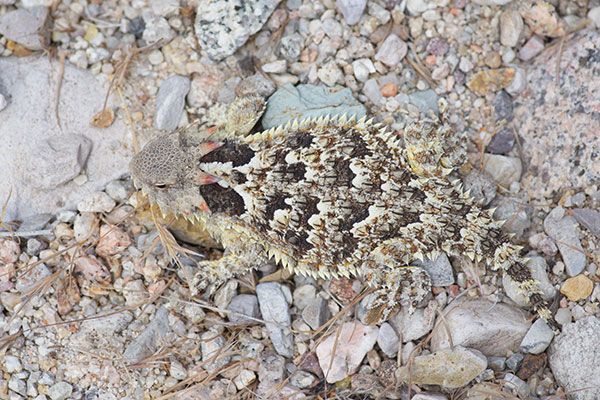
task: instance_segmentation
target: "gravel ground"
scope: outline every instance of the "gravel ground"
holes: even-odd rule
[[[0,0],[0,181],[8,183],[0,192],[6,204],[0,220],[0,334],[2,342],[0,398],[16,399],[285,398],[498,399],[511,398],[594,399],[600,396],[597,360],[600,355],[599,305],[600,155],[600,0],[408,0],[404,1],[328,0],[94,1]],[[380,326],[363,325],[364,309],[358,298],[364,286],[360,280],[345,278],[328,281],[279,274],[276,265],[260,265],[253,273],[228,282],[209,298],[192,298],[186,282],[198,258],[219,257],[221,252],[201,231],[178,220],[171,228],[180,244],[154,223],[147,208],[139,207],[124,166],[138,147],[157,135],[206,117],[213,106],[252,92],[271,98],[262,125],[266,128],[281,123],[282,113],[326,113],[329,107],[370,116],[400,132],[407,122],[442,107],[451,125],[469,136],[468,161],[459,176],[472,195],[489,207],[529,252],[530,266],[547,299],[555,299],[556,318],[564,330],[557,338],[543,321],[534,321],[525,301],[512,284],[482,266],[446,256],[421,262],[434,281],[433,295],[412,314],[402,310]],[[108,108],[116,113],[92,121],[110,87]],[[179,263],[170,256],[178,249]]]

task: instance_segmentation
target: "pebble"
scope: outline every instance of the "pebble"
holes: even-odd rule
[[[366,108],[354,98],[350,89],[346,88],[340,90],[334,91],[322,86],[306,85],[301,84],[296,86],[289,84],[285,84],[273,94],[269,100],[265,113],[262,118],[263,128],[268,129],[284,124],[288,121],[293,119],[302,120],[309,117],[312,118],[328,115],[340,115],[345,114],[349,116],[355,115],[358,120],[366,115]],[[380,94],[378,86],[376,91]]]
[[[422,13],[428,9],[429,5],[428,5],[430,2],[426,0],[408,0],[406,3],[406,7],[410,14],[411,15],[418,15]]]
[[[127,233],[117,226],[105,224],[100,227],[100,237],[97,245],[96,246],[96,254],[102,257],[107,257],[122,253],[124,250],[132,244],[132,240]]]
[[[387,83],[381,87],[381,92],[382,96],[387,98],[396,96],[398,93],[398,88],[396,84],[392,83]]]
[[[150,4],[154,13],[159,16],[166,17],[177,15],[179,11],[179,0],[151,0]]]
[[[286,72],[287,64],[286,60],[279,60],[263,64],[260,68],[266,73],[282,73]]]
[[[346,23],[349,25],[354,25],[359,22],[364,10],[368,0],[336,0],[336,3],[342,14]]]
[[[26,293],[40,283],[44,278],[48,277],[52,274],[51,270],[47,267],[45,263],[40,263],[31,268],[28,269],[27,272],[20,274],[15,284],[15,288],[22,293]]]
[[[571,210],[572,215],[574,216],[577,221],[595,235],[595,236],[600,238],[600,212],[589,208],[576,208]]]
[[[544,319],[538,318],[532,325],[520,344],[520,349],[522,352],[536,355],[544,352],[550,344],[555,335]]]
[[[528,383],[524,381],[517,376],[511,373],[507,373],[504,377],[502,381],[503,381],[503,385],[509,389],[514,390],[518,394],[520,398],[530,398],[530,389]]]
[[[513,108],[513,104],[512,99],[506,91],[502,90],[497,92],[494,101],[494,120],[498,121],[503,120],[508,122],[512,120]]]
[[[403,342],[413,341],[418,339],[429,333],[433,327],[436,316],[436,302],[431,300],[426,308],[418,308],[411,312],[406,307],[402,307],[400,311],[389,320],[390,323],[400,335]]]
[[[186,369],[181,362],[176,359],[173,356],[170,360],[169,371],[169,375],[174,378],[178,380],[182,380],[186,379],[188,375]]]
[[[9,378],[8,383],[8,388],[13,391],[21,395],[25,396],[26,394],[26,383],[22,379],[18,379],[16,375],[13,375]]]
[[[507,232],[516,234],[517,236],[522,237],[525,230],[531,226],[531,217],[533,213],[533,207],[529,206],[525,201],[518,198],[505,197],[500,199],[493,214],[495,220],[506,221],[503,226],[503,228]]]
[[[515,353],[506,359],[506,365],[509,371],[515,371],[515,372],[519,370],[523,360],[525,356],[523,354],[519,353]]]
[[[239,285],[237,281],[233,280],[229,280],[217,290],[213,297],[213,300],[216,307],[220,309],[225,309],[236,295],[237,291]],[[220,313],[221,317],[225,314]]]
[[[68,182],[82,173],[82,172],[92,148],[92,141],[86,136],[74,134],[64,134],[66,135],[51,136],[38,142],[31,151],[29,158],[29,168],[23,172],[23,177],[26,183],[48,190],[53,189]]]
[[[0,93],[0,111],[2,111],[8,106],[8,102],[6,98],[3,94]]]
[[[371,60],[367,58],[362,58],[352,61],[352,65],[355,78],[360,82],[365,82],[369,78],[369,74],[377,72]]]
[[[499,185],[504,188],[509,188],[513,182],[519,182],[522,171],[522,164],[520,159],[516,157],[511,157],[495,154],[487,154],[483,154],[484,171]]]
[[[436,36],[431,38],[428,43],[426,47],[427,52],[432,55],[441,56],[445,55],[449,49],[449,43],[444,37],[440,36]]]
[[[318,69],[317,75],[320,80],[326,85],[331,87],[337,83],[343,81],[344,75],[342,71],[338,66],[335,61],[331,60]]]
[[[196,13],[196,19],[194,25],[195,34],[201,47],[212,59],[217,61],[231,55],[247,41],[249,37],[259,31],[278,5],[279,0],[249,0],[242,3],[237,1],[226,2],[214,1],[199,4]]]
[[[510,67],[514,70],[514,75],[512,79],[509,84],[505,88],[506,92],[512,96],[516,97],[524,90],[527,85],[527,76],[526,71],[522,68],[514,66]]]
[[[531,323],[527,321],[527,314],[521,310],[503,303],[494,303],[484,299],[475,299],[459,298],[450,303],[444,310],[446,329],[438,329],[433,332],[431,340],[431,349],[435,351],[450,347],[447,331],[451,334],[453,346],[463,346],[477,349],[487,356],[505,356],[510,352],[516,352]]]
[[[591,295],[594,287],[594,283],[586,276],[581,274],[574,277],[568,278],[562,285],[560,292],[566,296],[571,301],[576,301],[584,299]]]
[[[262,315],[272,343],[278,354],[289,358],[293,356],[293,338],[290,330],[291,322],[288,300],[283,290],[289,290],[279,283],[273,282],[267,282],[257,285],[256,290],[260,310]]]
[[[185,104],[185,99],[190,89],[190,80],[186,77],[178,75],[171,75],[161,83],[156,99],[156,111],[154,117],[154,127],[157,129],[171,131],[176,129],[179,123]]]
[[[124,202],[128,198],[129,192],[129,187],[121,180],[113,180],[108,183],[106,187],[105,191],[111,198],[117,202]]]
[[[73,390],[73,386],[68,383],[63,381],[59,381],[47,389],[47,394],[51,400],[64,400],[71,396]]]
[[[538,287],[542,292],[542,298],[545,300],[550,300],[554,298],[556,294],[556,290],[549,279],[547,271],[548,266],[544,257],[535,256],[530,258],[530,260],[527,264],[527,266],[531,272],[533,278],[538,281]],[[503,287],[506,295],[518,305],[522,307],[527,307],[530,303],[528,299],[524,296],[519,288],[517,283],[506,274],[504,274],[502,278]]]
[[[518,44],[524,26],[523,19],[519,11],[515,9],[505,9],[500,16],[500,41],[503,46],[514,47]]]
[[[503,126],[499,131],[495,133],[486,147],[486,152],[496,154],[505,154],[511,151],[516,143],[515,135],[511,129],[505,126]]]
[[[563,326],[562,334],[556,337],[549,349],[549,364],[556,380],[565,390],[571,392],[570,397],[575,400],[592,400],[600,397],[600,370],[597,366],[600,355],[600,319],[594,316],[588,316],[576,322]],[[579,390],[584,388],[588,390]]]
[[[241,390],[248,387],[250,384],[256,380],[256,376],[255,373],[246,369],[242,369],[233,379],[233,382],[238,390]]]
[[[243,315],[227,314],[227,317],[232,324],[239,325],[249,325],[256,324],[257,321],[241,316],[245,315],[256,319],[260,318],[258,299],[255,295],[245,294],[239,294],[233,298],[227,307],[227,310]]]
[[[36,6],[29,8],[23,8],[7,12],[0,16],[0,35],[4,36],[6,39],[11,40],[31,50],[37,51],[46,48],[49,42],[49,36],[46,35],[48,27],[47,26],[50,22],[50,13],[47,7]]]
[[[328,383],[334,383],[343,379],[356,372],[367,352],[371,350],[375,344],[378,336],[378,331],[377,327],[373,326],[364,325],[358,321],[343,323],[339,332],[334,332],[328,336],[317,346],[316,351],[320,366]]]
[[[171,28],[168,22],[164,17],[156,16],[150,13],[144,13],[143,11],[142,16],[144,20],[145,26],[142,36],[142,38],[146,43],[151,44],[156,42],[162,39],[166,42],[171,41],[175,36],[175,32]]]
[[[265,350],[260,357],[258,369],[258,375],[259,381],[267,387],[270,387],[281,382],[285,375],[285,365],[286,361],[285,358],[269,350]]]
[[[96,192],[89,195],[84,199],[77,204],[77,209],[82,213],[90,212],[97,213],[107,213],[111,211],[116,206],[116,202],[111,198],[104,192]]]
[[[467,83],[467,87],[472,91],[480,96],[484,96],[490,93],[496,92],[505,88],[509,94],[513,95],[508,89],[514,82],[516,71],[512,66],[508,68],[490,69],[479,70],[471,75]],[[464,57],[462,57],[459,66],[460,71],[467,72],[460,66]],[[459,80],[457,76],[457,84]]]
[[[571,322],[572,318],[572,314],[568,308],[560,308],[556,311],[555,315],[555,319],[559,324],[564,325]]]
[[[316,330],[322,326],[329,319],[331,315],[328,308],[327,302],[322,296],[318,296],[308,303],[302,312],[302,319],[314,330]]]
[[[497,186],[488,176],[477,169],[473,168],[463,179],[463,182],[465,191],[469,191],[471,197],[475,198],[475,201],[485,206],[489,205],[496,195]]]
[[[432,111],[437,117],[439,112],[438,107],[438,96],[435,91],[431,90],[425,90],[423,91],[417,91],[412,93],[408,96],[410,104],[416,106],[420,112],[424,115],[429,116]]]
[[[22,366],[21,361],[16,357],[11,355],[8,355],[4,356],[3,364],[6,371],[6,372],[11,373],[20,372],[22,368]]]
[[[541,52],[544,48],[544,44],[543,40],[539,37],[534,35],[520,48],[519,53],[519,58],[524,61],[527,61],[531,59]]]
[[[279,47],[279,51],[282,57],[288,61],[293,62],[297,60],[301,56],[304,45],[304,41],[303,37],[298,34],[293,34],[285,36],[281,39]]]
[[[397,66],[400,62],[406,55],[408,50],[407,44],[395,34],[391,33],[383,42],[380,47],[375,57],[376,60],[381,62],[386,65],[393,67]]]
[[[575,218],[569,215],[565,215],[565,210],[560,206],[556,206],[547,216],[544,221],[544,229],[547,235],[551,237],[557,244],[558,249],[561,255],[566,268],[567,274],[572,277],[578,275],[585,269],[587,262],[585,253],[581,245],[577,228],[577,222]]]
[[[230,362],[232,356],[224,349],[228,341],[223,336],[218,334],[214,330],[210,329],[201,334],[201,344],[202,360],[204,364],[204,369],[211,374],[218,370]]]
[[[293,303],[296,308],[301,311],[310,303],[315,299],[316,295],[316,287],[310,284],[306,284],[296,288],[293,293]]]
[[[502,58],[498,52],[494,51],[487,51],[484,57],[484,63],[489,67],[493,69],[499,68],[502,64]]]
[[[453,269],[446,253],[442,252],[436,259],[432,261],[426,255],[421,262],[421,260],[414,260],[412,264],[424,269],[428,274],[430,278],[432,286],[450,286],[455,282]]]
[[[596,6],[589,9],[587,16],[588,19],[592,21],[592,22],[596,28],[600,28],[600,6]]]
[[[377,342],[380,348],[388,357],[393,358],[395,357],[399,349],[399,344],[400,344],[398,336],[390,324],[386,322],[382,324],[378,331]]]
[[[377,81],[375,78],[370,78],[372,79],[367,80],[364,85],[362,90],[365,96],[375,105],[379,105],[383,101],[383,97]]]
[[[243,79],[241,83],[236,87],[236,92],[239,96],[243,96],[252,94],[256,94],[265,98],[269,97],[275,92],[276,88],[275,84],[270,80],[262,74],[258,73]]]
[[[15,241],[10,239],[0,239],[0,262],[6,264],[13,263],[17,261],[21,252],[19,244]]]
[[[480,352],[473,349],[468,349],[456,344],[452,349],[445,349],[437,351],[427,355],[415,356],[410,366],[403,366],[396,371],[396,378],[402,382],[410,382],[419,385],[438,385],[445,389],[456,389],[465,386],[483,372],[487,367],[487,358]]]
[[[75,217],[73,228],[74,236],[77,241],[81,241],[88,238],[92,238],[93,234],[98,232],[97,219],[94,213],[88,212],[83,213],[79,214]]]
[[[524,8],[521,13],[525,22],[531,29],[535,33],[541,36],[558,37],[565,35],[565,26],[564,21],[560,19],[554,6],[545,1],[541,1],[532,6]]]
[[[128,363],[135,363],[153,354],[158,350],[158,346],[163,344],[171,330],[168,319],[170,313],[164,306],[157,309],[153,318],[143,330],[126,348],[122,356]]]

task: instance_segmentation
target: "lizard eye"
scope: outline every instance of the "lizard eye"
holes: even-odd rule
[[[168,185],[166,184],[157,184],[154,186],[158,189],[164,189],[168,187]]]

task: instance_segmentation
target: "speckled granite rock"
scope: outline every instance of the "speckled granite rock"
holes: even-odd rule
[[[515,124],[527,145],[524,149],[526,158],[530,160],[522,182],[532,198],[550,197],[569,188],[585,187],[600,180],[600,144],[596,138],[600,129],[600,81],[597,74],[600,67],[600,32],[596,30],[586,30],[565,43],[560,65],[560,85],[557,85],[556,66],[558,44],[551,46],[541,55],[537,57],[527,73],[527,87],[521,94],[518,100],[520,104],[514,111]]]

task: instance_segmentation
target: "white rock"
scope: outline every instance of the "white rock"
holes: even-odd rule
[[[513,47],[517,45],[524,26],[523,19],[519,11],[512,9],[506,9],[500,16],[500,41],[502,45],[509,47]]]
[[[369,78],[369,74],[377,72],[371,60],[367,58],[362,58],[353,61],[352,63],[354,74],[356,78],[359,82],[365,82]]]
[[[78,203],[77,207],[78,211],[82,212],[87,212],[108,213],[114,208],[116,204],[115,200],[111,198],[104,192],[97,192],[89,195]]]
[[[597,6],[592,8],[588,11],[587,18],[591,20],[596,28],[600,28],[600,6]]]
[[[540,354],[545,351],[554,337],[554,334],[546,322],[539,317],[530,328],[526,335],[521,342],[520,349],[523,352],[533,354]]]
[[[505,188],[510,188],[511,183],[519,181],[522,171],[522,165],[520,159],[516,157],[510,157],[494,154],[489,154],[485,153],[483,156],[484,167],[484,171],[489,174],[496,183]]]
[[[392,33],[387,37],[381,45],[379,50],[375,56],[375,59],[391,67],[397,66],[407,53],[408,47],[406,43],[396,35]]]

